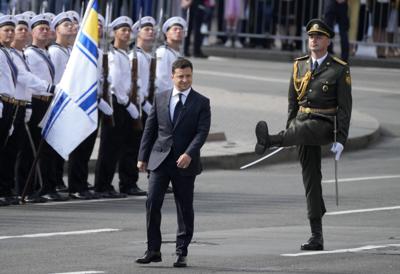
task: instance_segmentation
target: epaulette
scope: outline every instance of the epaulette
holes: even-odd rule
[[[335,56],[332,56],[332,59],[338,63],[342,65],[347,66],[347,63],[339,58]]]
[[[295,61],[304,60],[308,59],[309,57],[309,55],[306,55],[301,57],[295,58]]]

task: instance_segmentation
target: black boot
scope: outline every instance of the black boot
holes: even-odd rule
[[[322,231],[322,219],[312,219],[314,220],[310,220],[311,232],[312,234],[309,240],[305,243],[301,245],[301,250],[323,250],[324,248],[323,238]]]
[[[267,123],[264,121],[259,121],[256,126],[255,132],[257,139],[257,143],[255,147],[255,153],[259,155],[260,155],[264,154],[265,150],[270,147],[270,142],[268,128]]]

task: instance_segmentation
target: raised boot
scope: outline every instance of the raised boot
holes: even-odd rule
[[[255,146],[255,153],[259,155],[263,155],[266,150],[266,149],[270,147],[270,142],[268,128],[267,123],[264,121],[259,121],[256,126],[255,133],[257,138],[257,142]]]
[[[308,251],[317,250],[323,250],[324,248],[323,238],[322,231],[322,219],[313,219],[315,220],[310,220],[311,232],[311,236],[309,240],[301,245],[301,250],[310,250]]]

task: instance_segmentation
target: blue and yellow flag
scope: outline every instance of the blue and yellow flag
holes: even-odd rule
[[[98,62],[98,0],[91,0],[88,5],[68,62],[64,73],[60,82],[57,86],[57,92],[43,122],[43,127],[42,134],[46,141],[66,160],[69,154],[97,128],[97,104],[98,74],[97,70]]]

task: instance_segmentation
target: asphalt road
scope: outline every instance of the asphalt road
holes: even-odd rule
[[[334,192],[332,159],[323,158],[323,187],[328,213],[323,221],[324,227],[325,251],[316,253],[299,251],[300,244],[308,238],[310,232],[306,218],[304,191],[301,182],[299,165],[295,162],[258,167],[244,171],[206,171],[197,178],[195,194],[195,235],[189,251],[189,267],[183,270],[171,268],[174,258],[174,239],[176,228],[176,214],[172,195],[166,196],[163,211],[163,262],[146,266],[135,265],[134,259],[145,252],[145,199],[135,197],[117,200],[74,201],[21,206],[0,207],[0,273],[180,273],[400,273],[400,137],[397,133],[400,97],[398,71],[363,68],[353,68],[353,76],[355,104],[359,110],[367,111],[381,121],[386,121],[386,133],[379,141],[367,149],[344,154],[339,164],[340,191],[340,205],[336,208]],[[260,79],[250,77],[271,78],[267,84],[268,92],[285,96],[287,87],[286,81],[290,64],[219,59],[207,61],[194,61],[199,73],[195,80],[207,85],[243,92],[263,93]],[[221,73],[230,73],[232,76],[212,76],[208,74],[214,67]],[[146,189],[146,179],[141,175],[140,185]],[[236,74],[241,74],[243,79],[234,79]]]

